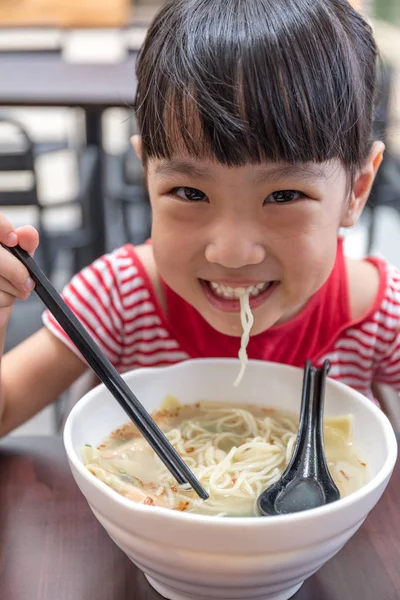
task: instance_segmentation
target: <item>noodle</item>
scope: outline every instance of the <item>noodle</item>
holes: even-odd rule
[[[239,296],[240,304],[240,315],[243,332],[241,339],[241,346],[239,352],[239,358],[241,362],[241,366],[239,374],[234,383],[235,388],[239,385],[244,375],[248,360],[247,352],[246,350],[249,342],[251,329],[254,322],[254,318],[250,307],[249,298],[249,292],[245,291]]]
[[[211,497],[205,502],[200,500],[194,492],[181,488],[131,422],[116,431],[98,448],[83,448],[84,461],[89,471],[123,496],[138,502],[162,506],[173,509],[210,515],[233,516],[256,516],[256,504],[258,495],[281,477],[292,455],[297,431],[297,419],[293,414],[253,406],[229,405],[221,403],[202,402],[194,406],[190,405],[161,409],[152,416]],[[350,493],[365,484],[366,470],[358,459],[351,443],[351,425],[348,417],[332,420],[332,426],[325,425],[325,444],[329,467],[342,495]]]

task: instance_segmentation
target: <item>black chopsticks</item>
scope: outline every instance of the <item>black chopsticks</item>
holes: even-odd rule
[[[11,247],[0,244],[23,263],[36,285],[35,291],[81,353],[93,370],[119,403],[124,410],[179,484],[190,484],[200,498],[207,499],[208,495],[197,479],[179,455],[132,391],[94,341],[31,256],[19,246]]]

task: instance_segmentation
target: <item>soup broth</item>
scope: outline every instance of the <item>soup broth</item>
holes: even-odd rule
[[[83,450],[84,463],[90,472],[126,498],[146,504],[208,515],[231,516],[256,516],[256,502],[260,493],[278,480],[287,466],[293,452],[298,424],[298,416],[283,411],[248,405],[237,405],[204,401],[193,405],[182,405],[174,398],[168,397],[152,417],[210,495],[207,501],[200,500],[195,493],[179,486],[164,465],[131,422],[116,430],[97,448],[86,446]],[[325,451],[330,472],[343,497],[359,489],[368,481],[368,469],[353,442],[352,416],[344,416],[324,420]]]

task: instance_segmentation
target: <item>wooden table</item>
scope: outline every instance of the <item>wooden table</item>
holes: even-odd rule
[[[5,600],[153,600],[161,598],[149,585],[142,574],[110,539],[94,517],[70,474],[61,440],[55,437],[29,438],[8,437],[0,443],[0,599]],[[306,582],[294,598],[300,600],[398,600],[400,596],[400,461],[380,503],[371,513],[362,527],[344,548],[315,575]]]
[[[112,107],[132,108],[136,87],[136,77],[135,73],[136,53],[131,52],[126,60],[116,63],[103,64],[83,63],[69,63],[63,60],[62,53],[57,51],[29,52],[4,52],[0,53],[0,106],[41,106],[58,107],[63,106],[83,109],[86,117],[86,140],[89,145],[95,145],[100,149],[98,169],[95,179],[97,187],[91,196],[90,219],[96,234],[91,261],[106,252],[106,225],[104,172],[105,168],[105,156],[102,150],[102,116],[105,109]]]

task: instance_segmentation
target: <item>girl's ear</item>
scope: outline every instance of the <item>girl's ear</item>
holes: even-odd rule
[[[385,147],[382,142],[374,142],[368,157],[362,169],[357,173],[351,195],[350,201],[347,206],[341,222],[341,227],[349,228],[356,224],[364,208],[367,201],[376,175],[383,158],[383,154]]]
[[[133,147],[140,161],[142,161],[142,139],[140,135],[133,135],[130,140]]]

